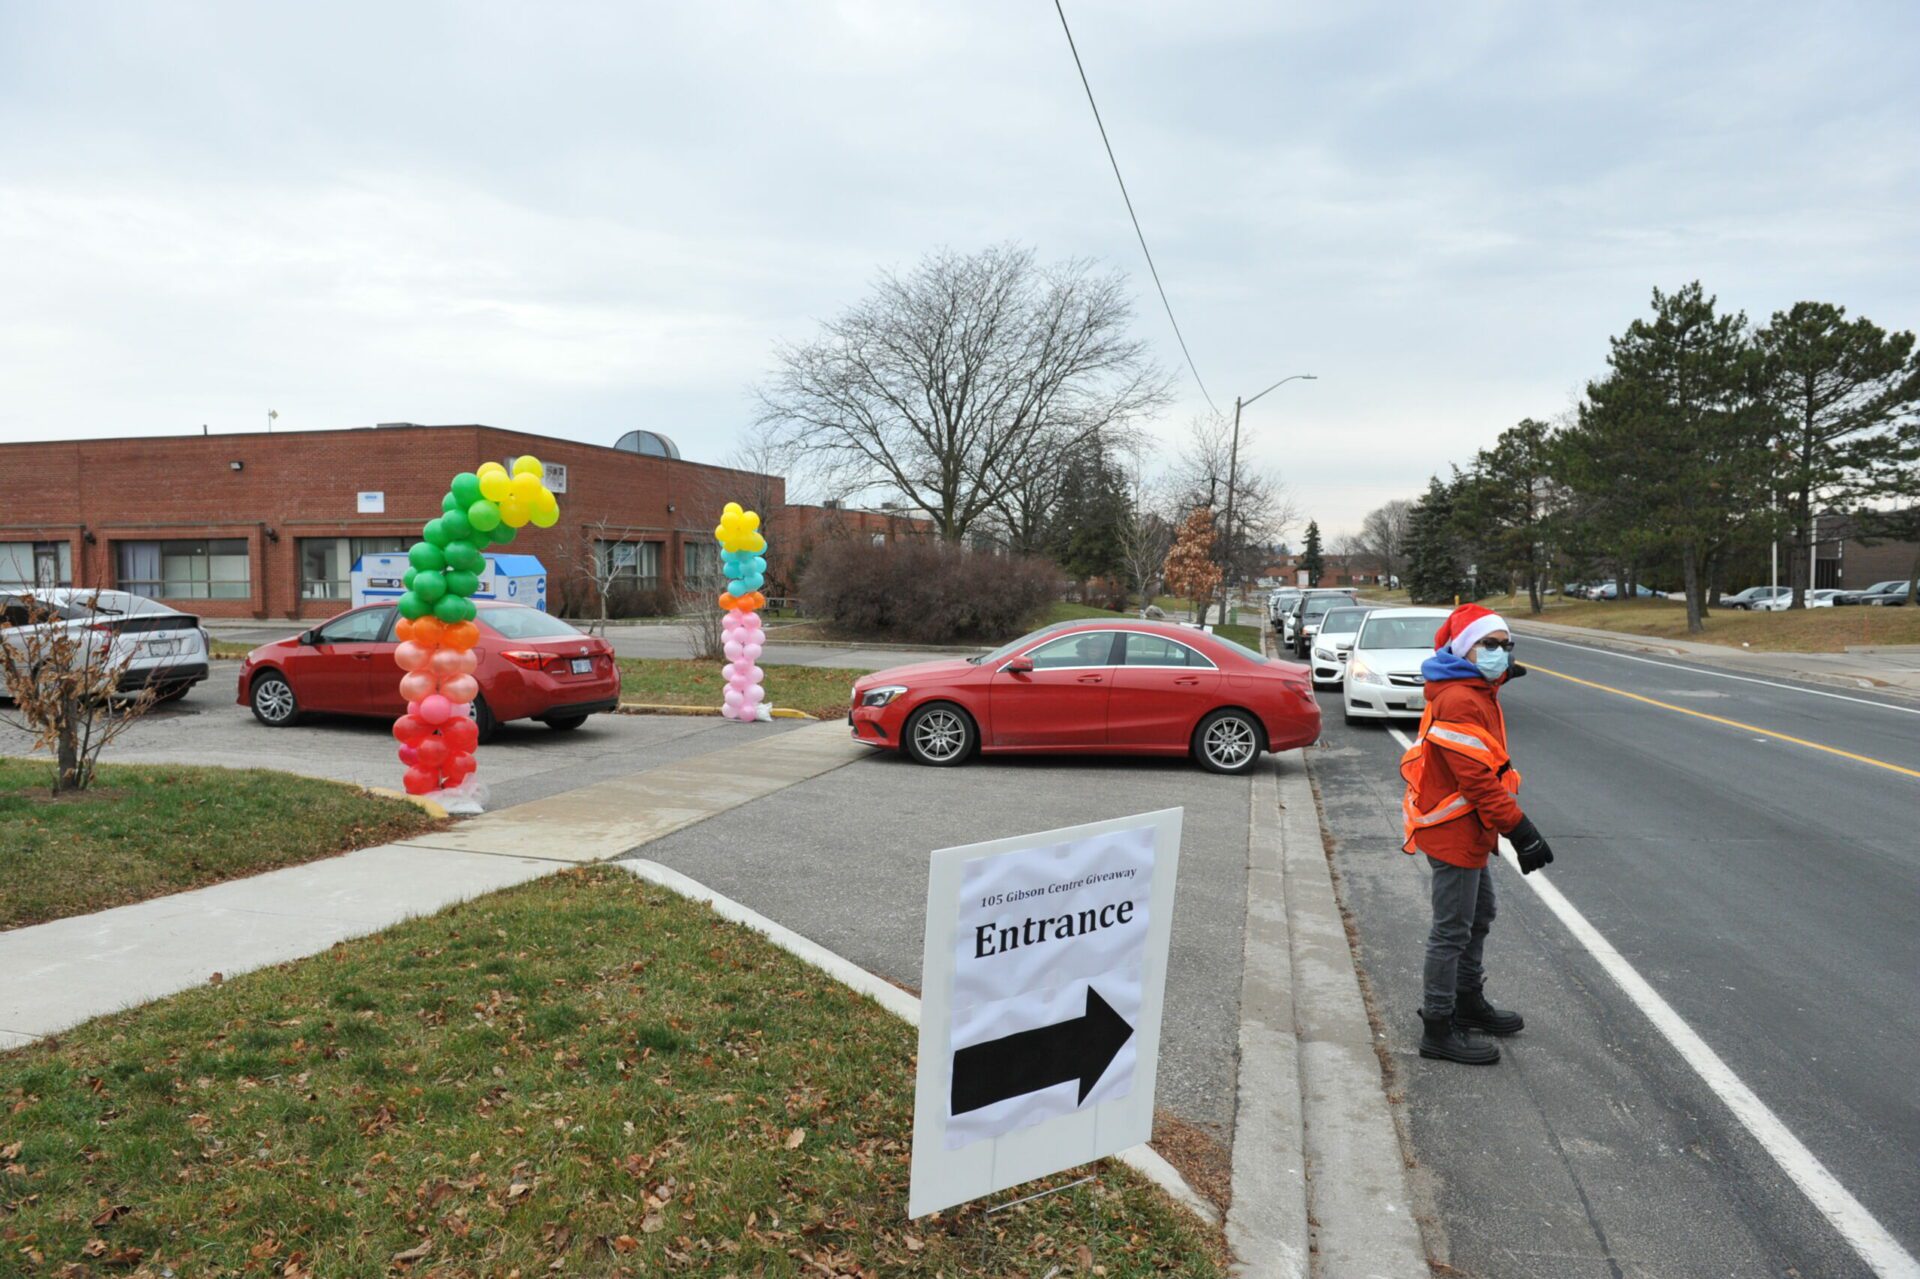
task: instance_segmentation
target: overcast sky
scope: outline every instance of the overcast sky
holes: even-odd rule
[[[261,429],[271,406],[282,429],[472,420],[608,444],[634,426],[667,432],[691,459],[720,460],[752,429],[748,393],[778,340],[794,339],[930,248],[1020,240],[1049,257],[1093,255],[1130,273],[1139,329],[1181,381],[1157,433],[1171,444],[1204,403],[1154,296],[1049,0],[479,4],[125,4],[0,0],[0,439]],[[1755,319],[1804,297],[1834,301],[1891,328],[1920,324],[1920,6],[1885,4],[1187,3],[1069,0],[1068,12],[1132,193],[1203,379],[1221,406],[1291,372],[1313,372],[1248,411],[1254,449],[1332,535],[1528,416],[1562,413],[1650,292],[1695,278]]]

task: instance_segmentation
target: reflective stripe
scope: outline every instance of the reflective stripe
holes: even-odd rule
[[[1459,815],[1469,807],[1469,802],[1462,793],[1456,791],[1444,799],[1433,809],[1423,814],[1409,802],[1405,804],[1408,820],[1417,826],[1429,826],[1439,824]]]
[[[1483,750],[1489,749],[1488,745],[1481,737],[1435,725],[1428,730],[1428,737]]]

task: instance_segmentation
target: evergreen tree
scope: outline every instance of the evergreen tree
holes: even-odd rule
[[[1318,587],[1324,575],[1325,565],[1321,535],[1316,521],[1310,521],[1305,532],[1303,552],[1299,566],[1307,572],[1309,587]]]
[[[1435,477],[1430,480],[1428,490],[1414,506],[1408,522],[1406,582],[1412,602],[1418,604],[1451,604],[1455,596],[1466,593],[1466,585],[1460,567],[1455,538],[1453,494]]]

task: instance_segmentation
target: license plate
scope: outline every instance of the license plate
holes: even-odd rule
[[[144,644],[147,655],[156,656],[170,656],[178,653],[178,641],[149,641]]]
[[[572,674],[584,674],[591,673],[593,661],[589,658],[574,658],[571,664]]]

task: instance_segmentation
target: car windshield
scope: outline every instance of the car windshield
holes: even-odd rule
[[[1027,634],[987,653],[965,659],[971,664],[994,664],[1011,656],[1029,644],[1051,633],[1079,624],[1076,620],[1054,623]]]
[[[1368,618],[1358,637],[1356,647],[1363,649],[1415,649],[1432,647],[1433,635],[1444,618],[1428,617],[1390,617],[1376,614]]]
[[[1352,604],[1350,598],[1343,596],[1316,596],[1307,598],[1304,612],[1307,617],[1317,617],[1339,606]]]
[[[524,640],[577,636],[582,633],[566,622],[535,609],[522,607],[489,608],[481,612],[479,620],[506,638]]]
[[[1356,608],[1337,608],[1329,611],[1323,621],[1321,629],[1323,634],[1351,634],[1358,630],[1361,622],[1368,615],[1368,610]]]

